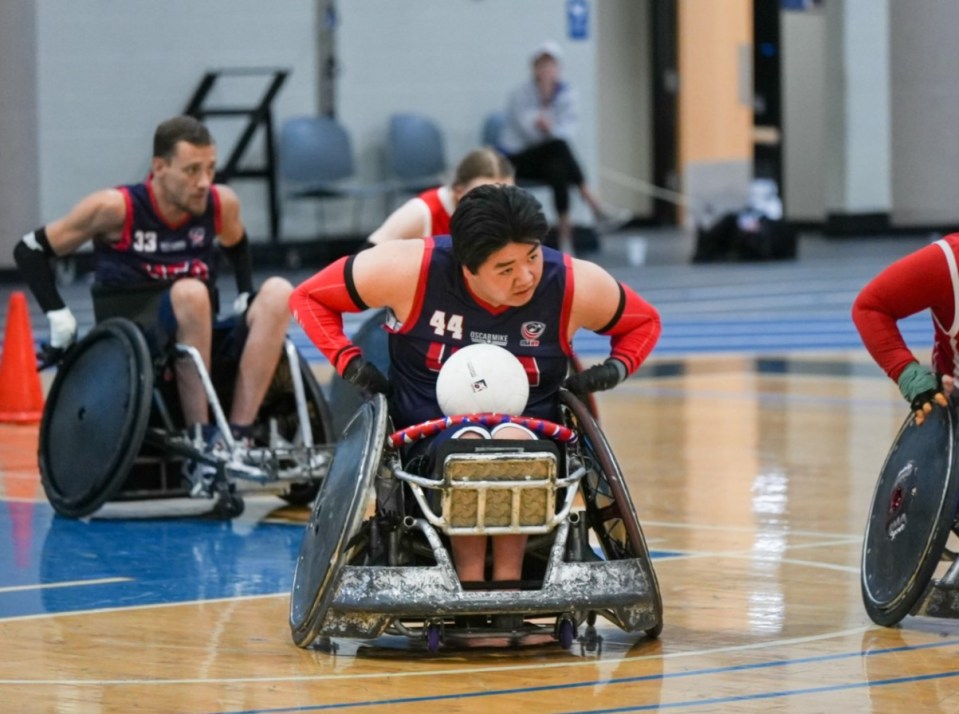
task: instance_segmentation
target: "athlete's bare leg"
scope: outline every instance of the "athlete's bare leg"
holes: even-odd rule
[[[197,349],[208,372],[210,367],[212,336],[212,309],[208,287],[203,282],[192,278],[184,278],[175,282],[170,290],[171,305],[177,322],[176,340]],[[208,402],[195,366],[191,358],[178,358],[175,364],[176,382],[186,425],[203,424],[208,423]]]
[[[233,424],[245,426],[253,422],[271,381],[282,353],[282,348],[291,317],[288,306],[289,297],[294,287],[286,280],[276,276],[265,281],[257,293],[246,314],[249,332],[240,361],[229,420]]]

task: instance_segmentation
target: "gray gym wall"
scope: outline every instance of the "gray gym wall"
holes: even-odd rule
[[[22,233],[58,216],[89,190],[140,179],[148,166],[151,134],[156,122],[182,109],[206,69],[227,66],[285,66],[294,70],[276,103],[277,119],[316,111],[318,104],[318,22],[326,1],[195,0],[1,0],[0,13],[0,268],[12,266],[11,249]],[[956,221],[952,190],[959,168],[951,135],[959,102],[954,69],[957,51],[949,33],[959,20],[959,6],[952,1],[827,0],[819,10],[802,14],[784,13],[784,195],[789,218],[822,222],[829,213],[888,212],[898,226]],[[433,116],[444,130],[450,164],[477,143],[483,116],[502,105],[507,90],[527,75],[529,49],[544,38],[556,38],[566,51],[565,74],[578,87],[583,105],[582,127],[576,145],[590,178],[599,180],[606,150],[597,136],[623,124],[607,106],[605,82],[631,63],[637,45],[630,45],[627,61],[601,44],[603,28],[629,4],[592,0],[591,34],[585,42],[567,39],[564,0],[341,0],[337,38],[337,112],[353,135],[364,181],[383,178],[383,138],[389,113],[414,109]],[[253,239],[266,238],[266,201],[258,182],[236,181]],[[284,235],[294,238],[316,235],[316,209],[287,203]],[[644,125],[627,151],[641,180],[648,132]],[[382,218],[383,207],[372,207],[363,218],[369,230]],[[231,128],[213,126],[221,145]],[[637,87],[649,81],[638,67]],[[620,65],[611,75],[607,64],[616,58]]]
[[[36,169],[38,157],[36,70],[35,55],[35,21],[33,0],[4,0],[0,5],[0,228],[0,267],[12,265],[12,247],[22,234],[36,227],[39,219],[39,174]]]
[[[149,167],[153,131],[158,121],[182,111],[206,70],[231,66],[286,67],[293,69],[274,106],[279,116],[315,111],[317,104],[316,0],[286,0],[272,4],[259,0],[122,0],[0,0],[0,205],[3,209],[3,230],[0,239],[0,267],[12,266],[12,246],[24,232],[60,216],[87,192],[142,179]],[[267,221],[265,194],[259,182],[237,180],[234,185],[241,197],[251,236],[265,236]],[[210,122],[223,154],[240,125],[233,121]],[[226,85],[219,99],[248,101],[260,92]],[[254,146],[251,157],[261,156]]]
[[[820,9],[804,12],[782,12],[783,87],[784,197],[788,219],[804,221],[825,221],[830,215],[851,217],[891,212],[891,173],[896,165],[891,162],[890,115],[890,30],[890,0],[827,0]],[[910,12],[921,15],[929,11],[930,3],[909,3]]]
[[[959,21],[959,4],[952,0],[924,0],[919,3],[890,0],[890,25],[894,30],[891,43],[891,105],[892,127],[892,218],[895,225],[944,226],[959,225],[959,140],[956,135],[959,123],[959,48],[955,36]]]
[[[596,17],[598,3],[593,1],[589,37],[581,41],[567,38],[566,0],[374,0],[338,2],[341,19],[336,50],[338,60],[337,113],[353,135],[364,177],[383,177],[384,140],[388,116],[395,112],[416,111],[437,120],[445,135],[447,160],[451,168],[463,155],[480,144],[482,123],[490,112],[504,108],[507,94],[518,83],[530,77],[530,55],[535,46],[548,38],[558,42],[564,53],[561,72],[579,93],[581,111],[580,129],[574,146],[590,179],[597,182],[597,145]],[[382,217],[371,214],[366,230],[374,229]],[[548,205],[548,194],[536,195]]]
[[[277,123],[290,116],[317,112],[320,78],[317,66],[319,17],[327,3],[323,0],[286,0],[278,4],[257,0],[42,0],[1,0],[0,17],[0,146],[5,148],[0,166],[0,206],[4,206],[0,267],[12,266],[11,248],[24,232],[60,216],[89,191],[141,179],[148,167],[152,132],[157,122],[182,110],[206,69],[234,66],[284,66],[293,70],[275,105]],[[582,100],[581,130],[576,147],[590,177],[597,177],[596,2],[591,3],[590,35],[585,41],[567,39],[566,0],[355,0],[338,2],[336,111],[353,136],[362,181],[383,179],[383,142],[389,113],[416,110],[433,117],[443,128],[450,165],[478,143],[485,114],[503,106],[508,89],[528,76],[530,50],[546,38],[555,38],[565,51],[565,75],[576,85]],[[260,182],[237,180],[233,184],[242,198],[245,220],[255,241],[267,238],[266,198]],[[316,236],[316,207],[288,202],[285,206],[284,238]],[[363,230],[371,230],[383,219],[386,206],[372,204],[363,216]],[[349,205],[327,219],[327,231],[349,230]],[[211,126],[224,154],[235,126],[211,121]]]

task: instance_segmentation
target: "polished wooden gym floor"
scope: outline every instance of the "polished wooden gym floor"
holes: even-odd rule
[[[277,498],[249,498],[245,515],[233,522],[153,517],[109,505],[98,518],[78,522],[54,517],[38,481],[35,427],[0,426],[0,712],[149,712],[476,711],[608,712],[615,711],[766,712],[959,712],[959,621],[907,618],[895,629],[875,627],[864,613],[859,592],[859,554],[872,489],[886,452],[906,412],[895,388],[860,349],[790,350],[786,334],[777,348],[746,353],[669,350],[672,333],[641,373],[598,399],[604,429],[625,473],[650,547],[664,602],[664,629],[658,641],[624,633],[600,618],[601,645],[563,650],[553,641],[515,647],[498,641],[468,648],[445,647],[432,656],[420,645],[388,636],[372,642],[336,640],[334,651],[295,648],[287,624],[290,582],[306,509],[285,508]],[[663,311],[668,331],[681,322],[669,308]]]
[[[656,642],[626,634],[600,619],[601,645],[590,652],[575,642],[569,652],[550,642],[515,648],[499,643],[429,653],[394,637],[371,642],[338,641],[335,653],[294,647],[287,625],[289,583],[305,509],[285,509],[273,498],[250,499],[246,515],[231,524],[186,518],[145,520],[117,515],[78,522],[53,517],[37,480],[35,427],[0,426],[0,467],[3,479],[0,524],[0,710],[15,712],[299,712],[335,709],[378,711],[645,711],[661,709],[698,711],[959,711],[959,622],[907,618],[899,629],[872,626],[860,603],[858,572],[861,538],[873,482],[904,413],[896,391],[860,355],[805,355],[793,358],[707,357],[661,362],[600,399],[602,423],[624,469],[655,561],[665,607],[663,634]]]

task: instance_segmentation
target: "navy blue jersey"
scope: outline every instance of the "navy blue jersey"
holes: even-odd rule
[[[391,412],[397,429],[442,416],[435,394],[436,379],[443,362],[458,348],[475,343],[489,343],[504,347],[520,359],[530,380],[530,395],[524,415],[557,420],[557,392],[566,375],[571,346],[567,333],[573,290],[569,258],[550,248],[543,247],[543,276],[531,299],[525,306],[494,308],[480,303],[468,289],[460,265],[453,259],[450,238],[444,236],[427,240],[414,304],[405,322],[388,321],[391,379],[394,389],[391,401]]]
[[[168,224],[158,212],[150,181],[144,183],[119,187],[126,201],[126,216],[119,241],[112,243],[100,240],[94,242],[96,257],[95,279],[99,284],[107,286],[144,284],[154,281],[172,282],[183,277],[193,277],[212,285],[214,281],[214,242],[220,228],[220,202],[216,187],[211,187],[206,210],[202,216],[189,216],[176,225]]]

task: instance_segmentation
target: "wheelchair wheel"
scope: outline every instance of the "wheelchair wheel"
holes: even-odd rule
[[[345,428],[337,445],[329,471],[320,486],[304,536],[294,572],[290,606],[290,624],[293,641],[300,647],[307,647],[315,641],[334,596],[339,572],[350,560],[355,546],[355,537],[361,529],[368,492],[382,460],[388,420],[385,396],[379,395],[363,404]]]
[[[591,416],[598,422],[599,420],[599,412],[595,397],[593,393],[586,394],[585,404]],[[573,354],[569,356],[568,375],[574,375],[583,372],[583,367],[577,355]]]
[[[51,386],[42,418],[39,439],[39,465],[42,484],[52,506],[61,515],[78,518],[94,512],[120,490],[142,445],[149,420],[153,387],[153,369],[148,347],[139,327],[125,319],[117,318],[104,321],[95,327],[68,353]]]
[[[662,607],[661,596],[649,552],[625,479],[604,435],[587,406],[568,391],[560,390],[561,402],[571,413],[581,436],[584,455],[595,467],[585,477],[581,485],[588,524],[595,534],[607,560],[642,559],[647,563],[657,622],[656,626],[645,631],[649,637],[658,637],[662,629]]]
[[[875,489],[865,532],[861,565],[861,587],[863,602],[868,615],[879,626],[892,626],[914,610],[932,577],[954,523],[959,497],[959,473],[955,443],[957,426],[954,405],[947,408],[935,408],[920,428],[915,425],[911,413],[900,429],[886,458]]]
[[[388,374],[389,364],[388,334],[382,327],[387,317],[387,311],[383,309],[377,311],[363,323],[353,336],[352,341],[362,350],[364,358],[374,364],[384,374]],[[333,416],[332,428],[334,440],[340,434],[351,417],[363,402],[365,397],[356,387],[342,379],[338,374],[334,374],[330,384],[330,400]]]
[[[259,411],[254,432],[254,439],[269,443],[269,425],[271,420],[276,422],[280,437],[292,443],[299,443],[299,418],[289,361],[285,358],[280,361]],[[333,439],[332,420],[330,409],[319,384],[307,360],[297,350],[297,355],[305,394],[307,411],[314,444],[330,443]],[[306,505],[314,499],[319,487],[318,482],[291,483],[288,491],[279,496],[293,505]]]

